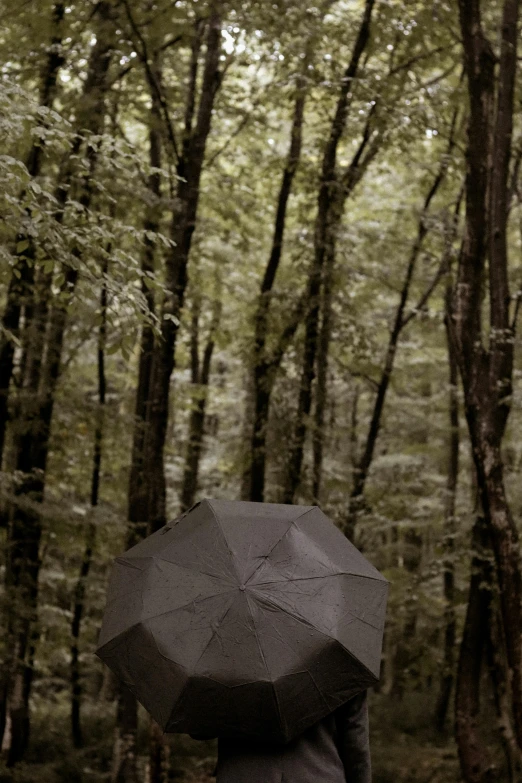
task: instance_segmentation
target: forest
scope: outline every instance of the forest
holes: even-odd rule
[[[0,782],[206,783],[212,781],[217,745],[163,732],[95,654],[113,558],[205,497],[319,506],[391,583],[379,683],[369,694],[374,783],[522,783],[522,567],[519,538],[522,507],[522,359],[517,318],[522,298],[522,99],[519,0],[133,0],[3,0],[0,31],[0,569]]]

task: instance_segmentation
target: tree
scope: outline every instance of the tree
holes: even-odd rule
[[[294,431],[291,446],[283,498],[284,503],[292,503],[298,486],[303,456],[303,448],[307,425],[306,420],[310,412],[312,399],[311,395],[318,336],[319,298],[321,287],[322,271],[327,248],[332,206],[336,196],[337,182],[337,149],[346,124],[354,90],[353,81],[357,75],[361,58],[369,39],[371,18],[375,0],[366,0],[364,11],[354,45],[350,62],[344,73],[334,116],[332,120],[329,137],[324,150],[318,196],[314,238],[314,257],[310,270],[307,294],[307,312],[305,322],[305,341],[300,391]]]
[[[6,715],[10,738],[7,763],[12,766],[22,758],[27,746],[29,734],[29,701],[33,671],[32,662],[37,636],[35,628],[38,601],[39,547],[42,529],[39,513],[31,504],[42,503],[56,384],[59,376],[62,347],[67,315],[66,307],[78,279],[77,265],[68,267],[63,275],[62,288],[66,301],[55,302],[48,308],[53,274],[42,272],[42,285],[31,316],[24,327],[24,385],[15,442],[15,464],[21,478],[15,490],[15,499],[9,521],[8,538],[8,557],[5,580],[10,600],[8,606],[7,629],[10,653],[2,684],[2,714]],[[112,52],[110,3],[101,3],[98,8],[99,19],[98,40],[92,51],[83,96],[83,104],[78,114],[76,134],[72,146],[72,157],[78,152],[83,141],[82,132],[97,134],[103,129],[105,95],[108,69]],[[96,160],[96,152],[93,146],[88,149],[89,171],[77,196],[83,210],[88,211],[92,195],[90,184]],[[55,219],[61,223],[72,176],[71,162],[69,158],[66,176],[59,184],[57,200],[62,207]],[[34,325],[44,324],[49,316],[47,336],[47,354],[43,363],[41,339],[47,335],[42,328],[35,330]]]
[[[506,494],[501,446],[511,406],[514,338],[517,314],[510,312],[507,235],[509,166],[511,158],[515,79],[517,63],[517,28],[519,5],[518,0],[506,0],[502,7],[500,54],[497,60],[484,28],[479,0],[469,3],[459,1],[459,17],[469,102],[468,145],[467,150],[465,234],[459,258],[456,286],[453,293],[452,324],[464,394],[465,410],[485,525],[494,550],[509,668],[514,720],[518,742],[522,748],[522,623],[520,599],[522,583],[518,534]],[[482,303],[484,293],[489,300],[489,330],[486,343],[483,335],[486,316]]]
[[[16,250],[19,260],[10,280],[2,323],[3,332],[0,344],[0,464],[1,466],[8,415],[9,390],[13,368],[14,346],[13,336],[17,336],[22,308],[28,305],[34,280],[34,262],[35,250],[32,238],[20,232],[17,237]],[[51,109],[56,96],[56,86],[58,73],[64,62],[64,57],[62,52],[63,22],[65,11],[65,2],[58,2],[53,6],[52,19],[52,36],[47,52],[46,64],[42,71],[39,100],[43,111]],[[35,139],[27,155],[26,166],[29,176],[35,179],[41,172],[43,145],[41,139]]]

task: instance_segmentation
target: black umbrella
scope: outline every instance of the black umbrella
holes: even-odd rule
[[[286,742],[378,679],[388,583],[317,507],[206,499],[117,558],[113,568],[97,654],[124,682],[165,731],[215,736],[243,736]]]

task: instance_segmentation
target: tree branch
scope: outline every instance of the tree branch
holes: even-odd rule
[[[150,89],[154,92],[160,104],[168,136],[177,162],[180,160],[177,143],[173,126],[168,109],[167,102],[153,70],[151,66],[151,61],[146,42],[136,23],[131,11],[128,0],[121,0],[125,9],[129,23],[139,44],[137,47],[139,51],[139,56],[145,70]]]

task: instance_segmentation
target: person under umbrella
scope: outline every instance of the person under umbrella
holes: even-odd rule
[[[365,690],[378,681],[388,582],[317,507],[205,499],[115,559],[97,652],[166,732],[185,732],[200,738],[219,736],[218,782],[332,783],[345,780],[368,783],[370,772]]]
[[[372,783],[367,698],[367,692],[363,691],[286,745],[226,738],[218,738],[218,760],[215,771],[216,783]],[[192,735],[194,739],[205,740],[212,738]]]

